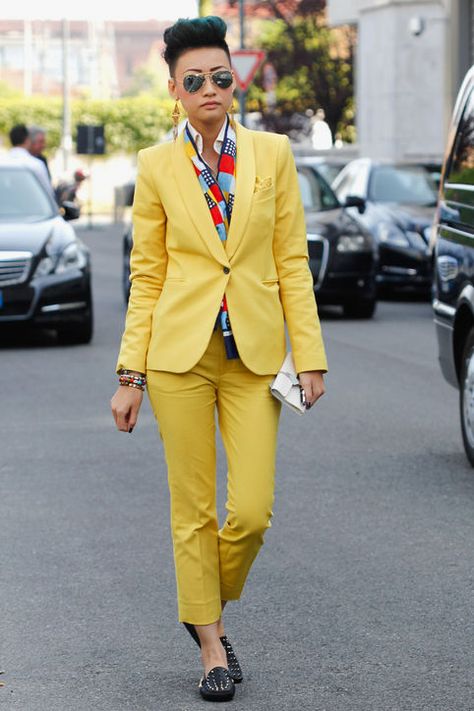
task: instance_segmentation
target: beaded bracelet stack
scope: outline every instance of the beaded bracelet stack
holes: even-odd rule
[[[119,384],[122,386],[126,386],[142,390],[143,391],[145,390],[146,382],[146,376],[142,374],[133,373],[128,370],[122,370],[119,375]]]

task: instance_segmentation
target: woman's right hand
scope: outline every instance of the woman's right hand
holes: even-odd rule
[[[118,430],[131,433],[137,421],[139,411],[143,398],[143,391],[140,389],[120,385],[111,400],[111,408]]]

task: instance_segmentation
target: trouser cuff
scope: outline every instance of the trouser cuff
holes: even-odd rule
[[[180,622],[187,622],[193,624],[202,625],[211,624],[218,621],[222,612],[221,599],[204,603],[186,603],[178,600],[178,616]]]

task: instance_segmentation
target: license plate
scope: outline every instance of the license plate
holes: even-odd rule
[[[4,304],[3,292],[4,291],[0,290],[0,309],[3,308]]]

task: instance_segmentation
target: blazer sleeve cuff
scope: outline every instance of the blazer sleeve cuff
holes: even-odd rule
[[[312,371],[321,371],[325,373],[328,371],[327,361],[325,356],[309,359],[304,357],[300,358],[293,353],[294,357],[295,367],[297,373]]]
[[[138,360],[129,359],[128,358],[126,362],[119,359],[116,365],[116,372],[118,375],[120,371],[124,369],[141,373],[146,374],[146,364],[143,360],[137,359]]]

